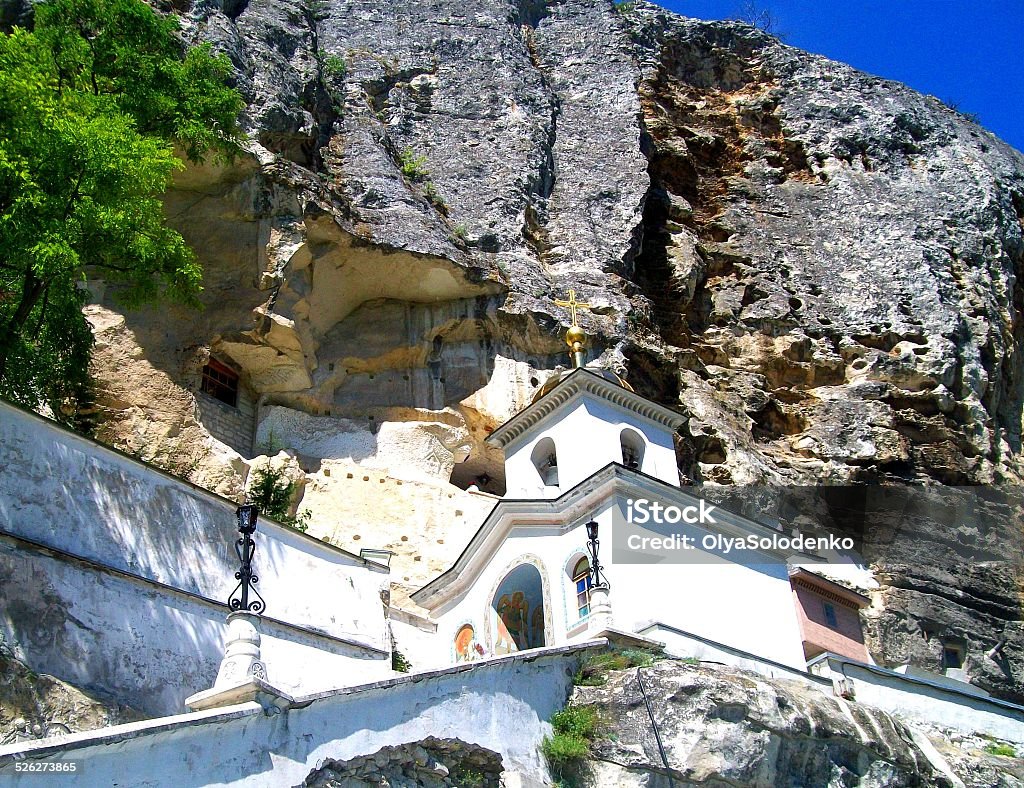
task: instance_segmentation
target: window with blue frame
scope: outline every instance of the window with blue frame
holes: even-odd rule
[[[589,614],[590,610],[590,601],[591,579],[590,568],[588,559],[582,557],[576,564],[573,570],[572,577],[575,585],[578,614],[581,619]]]

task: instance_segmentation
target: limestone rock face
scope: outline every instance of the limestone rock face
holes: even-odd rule
[[[770,788],[785,785],[842,787],[952,786],[954,776],[969,785],[1016,784],[1014,763],[1009,758],[997,766],[959,752],[957,772],[919,732],[912,732],[905,724],[883,712],[825,694],[796,681],[768,680],[747,671],[664,661],[639,671],[652,709],[645,705],[635,670],[611,672],[604,687],[577,687],[570,705],[594,704],[601,720],[588,762],[589,784],[604,786],[668,786],[670,775],[676,786],[743,786]],[[658,727],[665,758],[661,757],[651,720],[652,713]],[[994,777],[1004,782],[981,782]]]
[[[77,689],[49,675],[37,674],[20,661],[6,644],[0,642],[0,745],[63,734],[97,729],[140,719],[141,715],[116,702],[89,697]]]
[[[1021,407],[1020,322],[1024,157],[934,99],[830,61],[800,53],[742,25],[694,23],[646,6],[628,17],[644,76],[640,89],[651,143],[650,170],[658,199],[646,200],[644,244],[635,267],[653,305],[653,322],[663,345],[677,346],[689,362],[679,378],[681,400],[693,413],[693,478],[738,482],[815,477],[833,482],[931,479],[954,485],[1019,479]],[[707,458],[700,449],[709,440],[715,446]]]
[[[490,430],[516,412],[567,358],[560,334],[569,316],[551,303],[573,286],[592,309],[581,314],[592,359],[625,375],[638,392],[688,414],[677,444],[681,477],[710,484],[925,481],[959,484],[1017,483],[1021,478],[1024,156],[931,97],[791,48],[745,25],[687,20],[640,1],[623,13],[604,0],[436,0],[430,3],[343,0],[174,3],[188,37],[228,53],[246,101],[247,154],[231,166],[209,164],[182,172],[165,201],[168,219],[197,251],[205,271],[204,309],[120,310],[115,293],[93,282],[100,436],[228,495],[240,495],[253,457],[289,449],[307,478],[300,507],[313,511],[311,531],[351,548],[394,546],[408,584],[422,583],[459,554],[489,493],[503,493],[501,457],[482,443]],[[1005,636],[1006,669],[984,663],[985,687],[1010,699],[1024,700],[1024,645],[1015,569],[1002,555],[984,572],[939,565],[923,542],[914,572],[879,572],[887,618],[871,635],[873,656],[883,665],[922,658],[908,644],[924,626],[963,638],[976,662]],[[237,392],[225,403],[203,391],[204,368],[212,358],[237,373]],[[362,514],[394,510],[399,482],[425,524],[413,530],[396,513],[375,526]]]

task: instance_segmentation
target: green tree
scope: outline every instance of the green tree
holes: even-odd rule
[[[290,515],[292,500],[297,490],[296,482],[287,478],[282,470],[266,465],[255,469],[249,486],[248,497],[251,502],[256,505],[261,514],[303,532],[308,529],[311,513],[308,508],[294,515]]]
[[[201,269],[180,234],[165,225],[160,198],[182,161],[175,152],[197,163],[210,151],[229,156],[237,150],[240,95],[226,83],[232,70],[226,57],[213,55],[208,46],[186,49],[177,35],[177,19],[158,15],[140,0],[49,0],[35,7],[35,29],[0,34],[0,394],[31,407],[49,405],[56,418],[72,419],[66,406],[79,400],[87,388],[92,335],[81,311],[86,298],[85,279],[95,277],[116,284],[118,297],[129,307],[163,296],[194,303],[201,286]]]

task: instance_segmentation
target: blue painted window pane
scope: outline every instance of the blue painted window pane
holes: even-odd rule
[[[573,578],[576,588],[578,615],[581,619],[589,614],[589,594],[591,586],[590,569],[588,559],[582,558],[576,564],[573,571]]]

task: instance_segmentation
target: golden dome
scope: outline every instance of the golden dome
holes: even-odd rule
[[[531,405],[539,400],[553,389],[563,380],[569,375],[575,371],[575,369],[567,369],[554,374],[546,381],[541,386],[531,399]],[[591,367],[584,367],[587,371],[624,388],[629,391],[635,393],[633,388],[622,378],[610,370]]]

